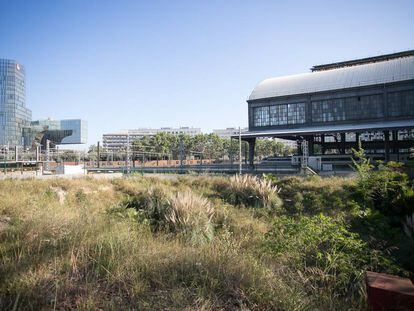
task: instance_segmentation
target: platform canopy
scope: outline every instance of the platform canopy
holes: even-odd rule
[[[355,124],[329,125],[295,128],[274,129],[257,131],[249,131],[241,134],[242,139],[245,139],[261,137],[275,137],[282,138],[320,134],[328,134],[346,132],[353,132],[376,131],[406,129],[410,129],[414,128],[414,119],[410,120],[401,120],[381,122],[375,122]],[[238,134],[231,137],[234,138],[238,138]]]

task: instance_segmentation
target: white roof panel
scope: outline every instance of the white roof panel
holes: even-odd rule
[[[309,93],[349,88],[402,81],[414,79],[414,56],[408,56],[394,59],[345,67],[313,72],[267,79],[261,82],[255,87],[250,96],[249,100]]]

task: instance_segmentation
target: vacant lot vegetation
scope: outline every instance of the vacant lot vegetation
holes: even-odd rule
[[[370,270],[408,276],[414,271],[414,245],[409,233],[412,229],[413,195],[412,184],[398,166],[386,166],[354,179],[307,177],[293,177],[278,179],[272,176],[199,177],[182,177],[172,180],[137,177],[108,181],[91,179],[42,181],[38,180],[7,180],[0,183],[0,308],[17,310],[60,309],[210,310],[266,310],[365,309],[363,271]]]

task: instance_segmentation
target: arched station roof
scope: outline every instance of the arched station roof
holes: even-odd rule
[[[307,73],[273,78],[267,79],[259,83],[253,90],[248,101],[276,97],[327,91],[381,84],[410,80],[414,80],[414,55],[404,57],[352,65],[324,70],[319,70]]]

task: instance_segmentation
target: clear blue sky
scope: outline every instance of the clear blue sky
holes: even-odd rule
[[[89,144],[101,140],[102,134],[128,128],[172,126],[196,126],[206,131],[216,128],[247,125],[247,96],[259,81],[269,77],[306,72],[312,65],[380,54],[414,48],[414,1],[225,1],[221,0],[197,1],[87,1],[58,1],[0,0],[0,58],[16,59],[25,65],[27,74],[27,105],[33,112],[33,118],[83,118],[89,122]]]

